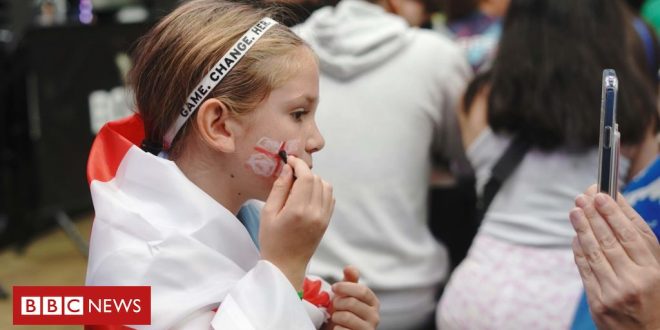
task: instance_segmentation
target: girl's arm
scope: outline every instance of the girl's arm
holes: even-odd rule
[[[462,139],[464,148],[467,150],[475,139],[480,135],[482,131],[488,127],[487,115],[489,88],[486,85],[477,92],[467,110],[463,107],[467,106],[463,103],[458,109],[458,116]]]

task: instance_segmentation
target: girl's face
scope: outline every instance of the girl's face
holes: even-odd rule
[[[277,151],[284,148],[288,153],[303,160],[312,168],[312,154],[323,148],[325,142],[315,122],[315,114],[318,101],[319,85],[319,79],[318,66],[310,50],[301,47],[297,59],[300,63],[298,71],[280,87],[272,90],[268,98],[261,102],[254,111],[244,117],[245,127],[244,134],[237,142],[237,153],[243,163],[242,177],[244,184],[244,189],[249,189],[248,195],[254,198],[265,200],[282,165],[281,161],[277,156]]]

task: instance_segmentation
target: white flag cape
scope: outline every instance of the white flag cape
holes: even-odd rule
[[[173,162],[145,152],[136,146],[144,137],[142,120],[137,114],[125,119],[107,124],[99,133],[91,150],[88,165],[88,178],[95,210],[86,280],[86,285],[149,285],[152,291],[151,310],[151,325],[133,327],[159,329],[310,329],[319,328],[326,319],[331,292],[327,283],[306,279],[304,297],[302,301],[291,284],[278,268],[267,261],[260,260],[260,255],[247,230],[234,215],[188,180]]]

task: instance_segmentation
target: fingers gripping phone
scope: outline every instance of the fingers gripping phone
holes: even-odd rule
[[[618,80],[615,71],[611,69],[606,69],[603,71],[602,82],[601,111],[599,143],[598,191],[609,194],[615,201],[618,189],[618,174],[619,158],[620,136],[616,119],[616,106],[618,87]]]

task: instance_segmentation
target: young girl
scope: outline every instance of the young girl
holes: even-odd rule
[[[311,50],[290,30],[267,17],[272,13],[243,4],[214,0],[189,1],[166,17],[141,40],[129,80],[136,96],[138,115],[106,125],[97,137],[90,154],[87,172],[96,213],[92,234],[86,285],[149,285],[152,291],[151,328],[279,329],[306,329],[338,326],[351,329],[372,329],[378,324],[378,301],[372,291],[357,282],[359,276],[354,268],[346,267],[344,280],[331,286],[318,280],[305,279],[305,269],[326,228],[334,206],[332,186],[312,173],[312,154],[325,145],[314,119],[318,93],[318,66]],[[266,200],[265,205],[255,202],[250,199]]]

